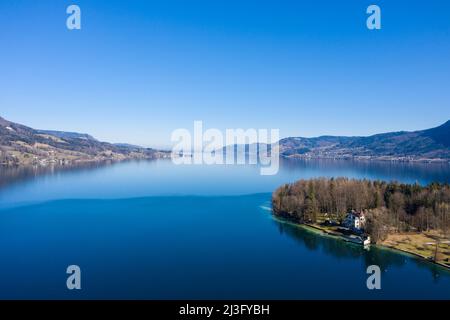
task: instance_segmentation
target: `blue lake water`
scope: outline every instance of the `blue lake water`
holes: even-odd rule
[[[273,218],[270,211],[271,192],[281,184],[301,178],[341,176],[425,183],[433,181],[450,182],[450,166],[435,164],[410,164],[337,161],[282,161],[280,171],[276,176],[260,176],[258,166],[175,166],[168,160],[129,162],[70,170],[57,170],[38,175],[33,169],[0,169],[0,298],[55,298],[68,299],[115,298],[138,299],[313,299],[327,298],[380,299],[450,299],[450,272],[430,263],[394,251],[373,246],[368,251],[357,245],[349,244]],[[66,287],[66,267],[73,264],[79,265],[82,271],[82,290],[69,291]],[[374,263],[382,268],[381,290],[368,290],[366,268]]]

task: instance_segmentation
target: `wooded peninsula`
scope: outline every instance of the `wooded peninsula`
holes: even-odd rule
[[[448,239],[450,224],[450,184],[432,183],[426,186],[393,182],[362,180],[343,178],[317,178],[319,179],[301,180],[294,183],[281,186],[272,195],[272,205],[274,214],[300,224],[306,224],[320,229],[324,231],[337,230],[341,232],[347,231],[356,234],[369,236],[371,242],[408,252],[435,262],[450,268],[450,247]]]

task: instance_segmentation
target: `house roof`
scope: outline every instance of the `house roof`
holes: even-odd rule
[[[364,215],[364,213],[362,212],[353,211],[349,213],[349,215],[353,215],[357,217],[365,216]]]

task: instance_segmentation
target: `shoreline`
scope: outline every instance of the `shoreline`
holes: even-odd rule
[[[295,226],[314,230],[317,233],[321,232],[321,235],[326,235],[345,242],[351,243],[358,244],[358,243],[351,241],[347,239],[343,236],[337,233],[326,229],[320,226],[312,224],[295,222],[290,220],[283,217],[279,217],[272,214],[273,217],[279,221],[286,223],[286,222]],[[383,244],[377,243],[379,244],[371,244],[368,246],[372,245],[380,248],[392,250],[401,253],[409,255],[417,259],[431,263],[439,266],[444,268],[448,271],[450,271],[450,266],[442,263],[431,260],[427,257],[414,252],[398,248],[394,246]]]
[[[323,157],[309,156],[289,155],[291,156],[280,155],[280,158],[294,160],[306,160],[304,161],[313,160],[341,161],[347,161],[370,162],[379,162],[383,163],[390,162],[395,163],[418,164],[450,164],[450,159],[440,158],[409,158],[381,156],[365,157]]]
[[[126,155],[122,157],[88,158],[80,158],[69,160],[61,161],[61,159],[41,159],[36,162],[0,163],[0,167],[7,168],[34,166],[46,167],[52,165],[67,166],[71,166],[84,163],[91,163],[111,161],[117,162],[131,160],[167,159],[172,157],[171,152],[163,150],[156,150],[154,155],[146,156],[128,156]],[[401,164],[442,165],[450,165],[450,159],[435,158],[427,159],[423,158],[417,159],[409,159],[374,157],[370,158],[360,157],[314,157],[290,156],[280,155],[280,159],[290,160],[297,161],[295,160],[310,161],[340,161],[357,162],[388,163],[388,162]]]
[[[4,162],[0,163],[0,168],[19,168],[34,167],[45,168],[54,166],[55,167],[74,167],[81,166],[87,164],[91,164],[112,163],[129,161],[140,160],[171,159],[171,154],[167,152],[163,151],[157,151],[151,155],[126,155],[115,157],[82,157],[74,159],[67,160],[57,159],[36,159],[30,162],[7,163]]]

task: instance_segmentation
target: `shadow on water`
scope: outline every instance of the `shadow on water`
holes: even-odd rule
[[[409,262],[415,263],[419,268],[428,270],[436,283],[443,277],[450,277],[450,271],[440,266],[392,249],[375,246],[373,245],[367,248],[356,244],[350,243],[329,235],[323,235],[320,231],[311,229],[305,226],[300,226],[278,218],[272,220],[277,227],[280,234],[288,236],[298,242],[311,251],[316,251],[320,250],[329,255],[339,259],[360,259],[366,268],[371,265],[378,265],[384,273],[391,267],[400,267],[404,266]]]

